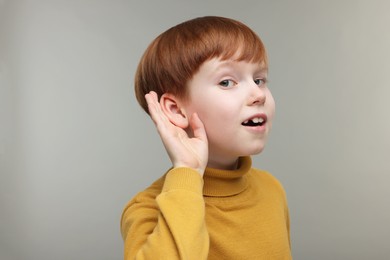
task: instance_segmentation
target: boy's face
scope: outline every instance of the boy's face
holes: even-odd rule
[[[209,158],[208,167],[227,169],[234,167],[238,157],[251,155],[259,153],[263,150],[272,122],[275,110],[275,103],[271,93],[266,84],[267,74],[267,69],[259,64],[242,61],[211,59],[203,64],[188,84],[189,92],[189,99],[184,105],[188,116],[197,112],[205,127],[209,144]]]

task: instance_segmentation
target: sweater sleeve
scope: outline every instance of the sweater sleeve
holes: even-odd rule
[[[202,193],[203,183],[202,177],[194,170],[187,168],[174,168],[167,173],[161,193],[156,197],[149,194],[141,194],[131,201],[125,209],[122,216],[121,227],[122,234],[124,241],[124,259],[207,259],[209,244],[209,238],[205,222],[205,205]]]

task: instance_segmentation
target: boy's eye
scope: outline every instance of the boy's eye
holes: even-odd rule
[[[254,80],[255,84],[256,84],[260,86],[260,85],[264,85],[266,83],[266,79],[256,79]]]
[[[232,80],[224,80],[220,82],[219,85],[225,87],[231,87],[235,85],[235,82]]]

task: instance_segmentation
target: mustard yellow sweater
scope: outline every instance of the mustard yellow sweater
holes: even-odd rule
[[[124,241],[124,259],[145,259],[149,260],[164,259],[170,260],[181,259],[212,259],[255,260],[268,259],[272,260],[291,259],[289,231],[289,217],[285,193],[279,182],[272,176],[266,172],[251,168],[251,157],[244,157],[240,159],[238,169],[233,171],[220,170],[207,168],[203,178],[194,170],[187,168],[176,168],[170,170],[148,188],[134,197],[124,209],[121,222],[121,230]]]

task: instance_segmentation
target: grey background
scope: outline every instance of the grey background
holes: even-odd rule
[[[169,165],[168,158],[149,118],[141,110],[134,99],[132,82],[136,65],[145,48],[159,33],[180,22],[197,16],[212,15],[226,16],[240,20],[252,27],[262,38],[268,50],[270,59],[270,86],[277,103],[277,113],[272,134],[264,154],[254,157],[254,166],[271,171],[284,185],[288,195],[292,225],[292,242],[294,259],[390,259],[390,210],[389,206],[390,190],[390,123],[388,114],[390,110],[390,32],[390,2],[377,0],[311,1],[307,0],[285,1],[181,1],[177,0],[131,1],[1,0],[0,5],[0,252],[0,260],[41,259],[122,259],[122,242],[119,227],[121,210],[130,198],[162,174]]]

